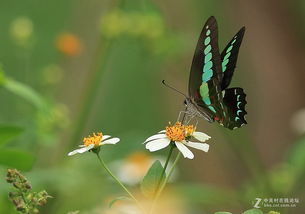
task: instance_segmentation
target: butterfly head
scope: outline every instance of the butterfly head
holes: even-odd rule
[[[187,97],[186,97],[183,102],[186,107],[189,106],[190,103],[192,103],[191,99]]]

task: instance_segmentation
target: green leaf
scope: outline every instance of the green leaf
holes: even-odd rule
[[[150,197],[154,195],[160,179],[163,169],[162,165],[161,164],[159,160],[155,161],[148,171],[143,180],[141,184],[141,190],[144,195],[148,197]]]
[[[274,211],[270,211],[266,214],[281,214],[278,212]]]
[[[0,125],[0,145],[2,145],[13,139],[18,136],[23,132],[23,129],[21,127],[5,125]]]
[[[248,210],[242,213],[243,214],[263,214],[263,212],[259,209],[251,209],[249,210]]]
[[[18,150],[6,149],[1,149],[0,152],[0,165],[3,165],[8,167],[17,168],[17,169],[25,171],[31,169],[35,159],[33,155],[27,152]]]
[[[116,198],[109,203],[109,208],[111,208],[114,204],[115,203],[118,201],[123,200],[131,200],[131,198],[130,197],[122,196],[117,198]]]
[[[28,101],[36,107],[41,110],[42,110],[45,108],[46,104],[43,98],[43,97],[30,87],[22,83],[9,78],[6,78],[6,80],[3,85],[6,89],[15,94],[23,98]]]
[[[233,214],[229,212],[221,212],[223,211],[214,213],[215,214]]]

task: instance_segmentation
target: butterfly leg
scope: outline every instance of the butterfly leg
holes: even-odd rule
[[[196,114],[194,113],[190,113],[192,114],[187,114],[187,118],[186,122],[187,120],[186,124],[189,124],[194,117],[196,118]],[[197,119],[196,120],[197,122]]]
[[[192,115],[190,114],[187,115],[186,124],[190,124],[189,123],[192,119]]]
[[[195,117],[196,123],[194,127],[197,127],[198,123],[198,121],[197,117]]]
[[[190,115],[188,114],[186,114],[185,118],[184,122],[185,120],[185,124],[188,124],[190,119]]]
[[[180,111],[178,115],[177,122],[180,121],[182,122],[181,120],[183,120],[183,117],[185,119],[185,117],[187,117],[188,113],[187,111]],[[181,116],[183,114],[182,118],[181,118]],[[182,119],[180,120],[180,119]]]

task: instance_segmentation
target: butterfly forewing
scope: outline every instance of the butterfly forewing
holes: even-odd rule
[[[221,54],[222,65],[223,77],[221,83],[221,88],[222,90],[226,89],[229,85],[230,84],[237,61],[239,50],[245,31],[245,26],[238,31],[238,32],[232,39],[228,44]]]
[[[214,17],[210,17],[203,28],[198,41],[195,52],[191,69],[190,77],[189,82],[189,96],[195,100],[198,105],[203,107],[203,108],[211,113],[215,116],[220,117],[225,110],[223,104],[220,83],[223,74],[221,68],[221,60],[219,52],[218,43],[218,34],[217,23]]]

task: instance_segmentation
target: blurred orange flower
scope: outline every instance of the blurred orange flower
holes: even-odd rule
[[[56,41],[56,46],[59,51],[64,54],[68,56],[76,56],[80,54],[82,45],[78,37],[73,34],[69,33],[61,33],[63,34],[59,35]]]
[[[155,158],[154,158],[148,154],[143,152],[135,152],[131,154],[124,160],[122,161],[115,162],[114,167],[116,168],[119,179],[123,182],[130,185],[134,185],[139,183],[143,178],[147,171],[151,165],[155,160]]]

